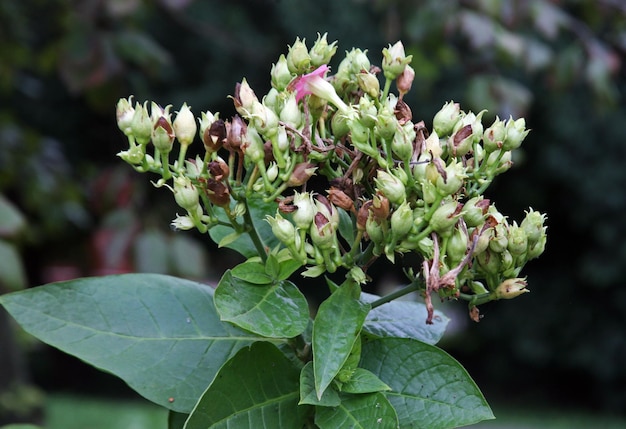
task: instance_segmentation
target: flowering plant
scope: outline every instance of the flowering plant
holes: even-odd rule
[[[238,84],[232,97],[238,115],[224,121],[218,113],[202,112],[198,122],[185,103],[172,121],[171,108],[123,99],[117,105],[118,124],[130,146],[118,155],[137,171],[157,174],[155,186],[169,188],[182,212],[171,222],[174,229],[205,232],[218,246],[233,248],[246,259],[223,274],[215,290],[191,281],[155,274],[132,274],[73,280],[3,296],[1,302],[25,329],[46,342],[118,376],[145,397],[171,410],[169,428],[339,428],[458,427],[494,417],[482,394],[461,365],[437,346],[449,319],[433,307],[432,298],[467,301],[471,319],[479,321],[478,306],[489,301],[513,298],[528,291],[520,272],[525,263],[543,253],[546,241],[545,215],[530,209],[521,223],[509,222],[483,194],[494,178],[512,167],[511,154],[527,136],[524,119],[497,120],[484,129],[481,113],[464,112],[456,102],[446,103],[433,119],[430,131],[424,122],[416,122],[403,98],[411,87],[415,73],[400,41],[384,50],[380,67],[371,64],[366,51],[351,49],[330,77],[328,64],[338,48],[321,35],[310,50],[299,38],[271,69],[271,90],[260,99],[245,80]],[[409,285],[383,297],[361,292],[371,266],[381,256],[402,267]],[[330,294],[311,315],[309,302],[294,283],[301,276],[317,278]],[[203,156],[187,158],[187,151],[198,133],[204,146]],[[425,303],[395,299],[416,291],[423,297]],[[413,266],[403,254],[418,254],[420,262]],[[399,94],[389,92],[394,81]]]

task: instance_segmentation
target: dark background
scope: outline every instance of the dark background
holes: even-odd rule
[[[626,408],[626,292],[622,279],[625,264],[626,146],[625,60],[626,46],[626,6],[619,0],[456,1],[334,0],[299,1],[101,0],[5,0],[0,3],[0,193],[17,208],[27,222],[24,228],[0,229],[0,240],[18,252],[23,266],[0,266],[0,292],[71,277],[133,271],[154,271],[210,280],[237,258],[233,253],[219,252],[195,234],[173,234],[167,227],[176,210],[168,194],[151,188],[146,177],[140,177],[114,156],[127,145],[115,122],[114,107],[119,98],[134,94],[138,101],[153,100],[176,110],[185,100],[196,113],[208,109],[228,118],[235,112],[228,97],[244,76],[259,95],[269,90],[269,68],[299,35],[311,46],[320,31],[339,43],[339,55],[355,46],[367,50],[372,64],[380,64],[380,50],[401,38],[417,75],[411,91],[405,98],[417,120],[424,119],[427,125],[445,101],[456,100],[466,110],[489,110],[485,120],[523,116],[532,131],[515,155],[516,168],[498,178],[487,194],[510,219],[520,221],[529,207],[548,214],[548,242],[545,254],[524,269],[532,292],[512,301],[484,305],[480,324],[466,322],[465,307],[459,302],[462,335],[452,335],[441,345],[462,362],[490,400],[623,413]],[[19,374],[47,390],[82,390],[99,393],[122,390],[120,383],[29,340],[3,334],[4,346],[16,339],[24,358]],[[5,379],[13,367],[3,366]]]

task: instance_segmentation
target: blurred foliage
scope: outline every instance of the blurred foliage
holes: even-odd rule
[[[176,208],[159,203],[152,190],[136,184],[134,176],[110,168],[125,140],[115,125],[113,109],[118,98],[134,94],[138,100],[151,99],[178,107],[186,100],[196,111],[209,109],[229,116],[235,111],[226,96],[233,92],[235,82],[244,77],[263,94],[271,64],[298,35],[314,41],[317,32],[329,32],[329,40],[339,40],[340,48],[385,46],[402,38],[417,74],[413,89],[405,98],[415,117],[431,117],[446,100],[454,99],[467,109],[488,108],[490,117],[525,116],[532,131],[516,160],[516,168],[489,191],[504,212],[521,214],[529,205],[549,215],[549,241],[545,256],[528,267],[532,293],[518,300],[485,308],[486,320],[466,330],[462,339],[451,339],[450,345],[486,391],[543,400],[579,401],[587,406],[626,410],[626,370],[622,362],[626,352],[626,291],[622,277],[626,259],[626,231],[622,219],[626,202],[624,160],[626,17],[626,7],[621,0],[410,0],[361,0],[301,2],[294,0],[234,0],[229,2],[182,0],[85,0],[78,2],[55,0],[7,0],[0,2],[0,190],[29,218],[30,255],[50,254],[73,247],[84,249],[103,228],[111,233],[98,241],[102,254],[118,257],[122,247],[130,255],[156,255],[138,264],[144,270],[177,270],[170,252],[178,245],[178,237],[162,228]],[[30,280],[41,278],[42,263],[36,256],[27,262]],[[574,378],[578,389],[562,388]],[[127,195],[126,204],[115,199]]]

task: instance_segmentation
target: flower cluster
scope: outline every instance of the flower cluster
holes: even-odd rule
[[[178,229],[196,228],[204,233],[219,224],[232,226],[236,235],[250,232],[248,201],[259,198],[268,207],[278,202],[278,210],[265,216],[275,236],[293,259],[305,267],[304,276],[316,276],[344,268],[347,276],[360,283],[367,282],[367,270],[379,256],[396,263],[404,252],[418,252],[424,261],[420,267],[404,267],[412,283],[420,276],[424,296],[432,315],[431,294],[469,301],[471,316],[477,319],[477,305],[491,300],[514,297],[528,290],[520,272],[526,262],[542,254],[546,241],[545,215],[530,209],[521,223],[509,222],[483,194],[495,177],[512,167],[511,154],[520,145],[528,133],[523,119],[497,119],[486,129],[481,121],[485,113],[463,112],[458,103],[447,102],[434,117],[430,132],[423,121],[415,121],[403,97],[410,90],[415,75],[401,41],[384,49],[380,67],[371,63],[366,51],[352,48],[338,64],[336,73],[331,75],[329,63],[337,51],[336,42],[329,43],[323,34],[309,50],[305,40],[296,39],[286,55],[281,55],[271,70],[271,90],[259,98],[244,78],[236,87],[232,98],[238,115],[222,121],[217,113],[203,112],[197,126],[188,107],[184,104],[172,122],[169,106],[132,104],[132,98],[120,100],[117,110],[119,128],[127,135],[131,147],[118,155],[140,171],[160,173],[156,186],[169,186],[179,206],[187,212],[172,223]],[[198,130],[206,155],[189,160],[184,157]],[[175,160],[170,159],[175,140],[181,148]],[[272,250],[258,246],[260,253]],[[395,82],[397,96],[390,91]]]

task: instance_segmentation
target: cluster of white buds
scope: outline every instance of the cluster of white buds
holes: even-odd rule
[[[337,51],[336,42],[328,43],[326,34],[319,36],[311,48],[299,37],[271,68],[271,90],[260,98],[245,79],[237,84],[232,98],[238,115],[226,121],[217,114],[203,112],[197,122],[185,103],[172,121],[169,106],[163,108],[153,103],[149,113],[146,104],[132,106],[132,98],[120,100],[117,111],[118,125],[130,141],[130,148],[118,155],[139,170],[162,174],[157,186],[173,181],[171,188],[178,204],[188,212],[173,222],[178,229],[198,228],[202,232],[228,220],[238,235],[251,229],[245,218],[247,203],[254,198],[274,211],[266,216],[275,236],[297,261],[308,268],[303,274],[314,276],[344,268],[348,276],[360,282],[366,281],[365,271],[379,255],[397,263],[399,253],[416,252],[422,255],[425,296],[436,291],[442,296],[466,299],[474,306],[489,300],[514,297],[526,291],[524,281],[518,276],[525,263],[542,253],[546,243],[545,216],[530,209],[522,223],[510,222],[482,195],[494,178],[512,167],[511,152],[518,148],[528,133],[523,119],[496,120],[485,129],[482,122],[486,112],[465,112],[453,101],[446,103],[434,117],[430,132],[423,121],[416,122],[404,99],[416,77],[401,41],[383,49],[380,67],[371,62],[365,50],[348,50],[332,76],[328,64]],[[187,161],[186,152],[198,132],[205,148],[205,156]],[[177,158],[169,161],[177,140],[180,145]],[[319,177],[312,189],[311,177]],[[391,91],[394,82],[398,93]]]

